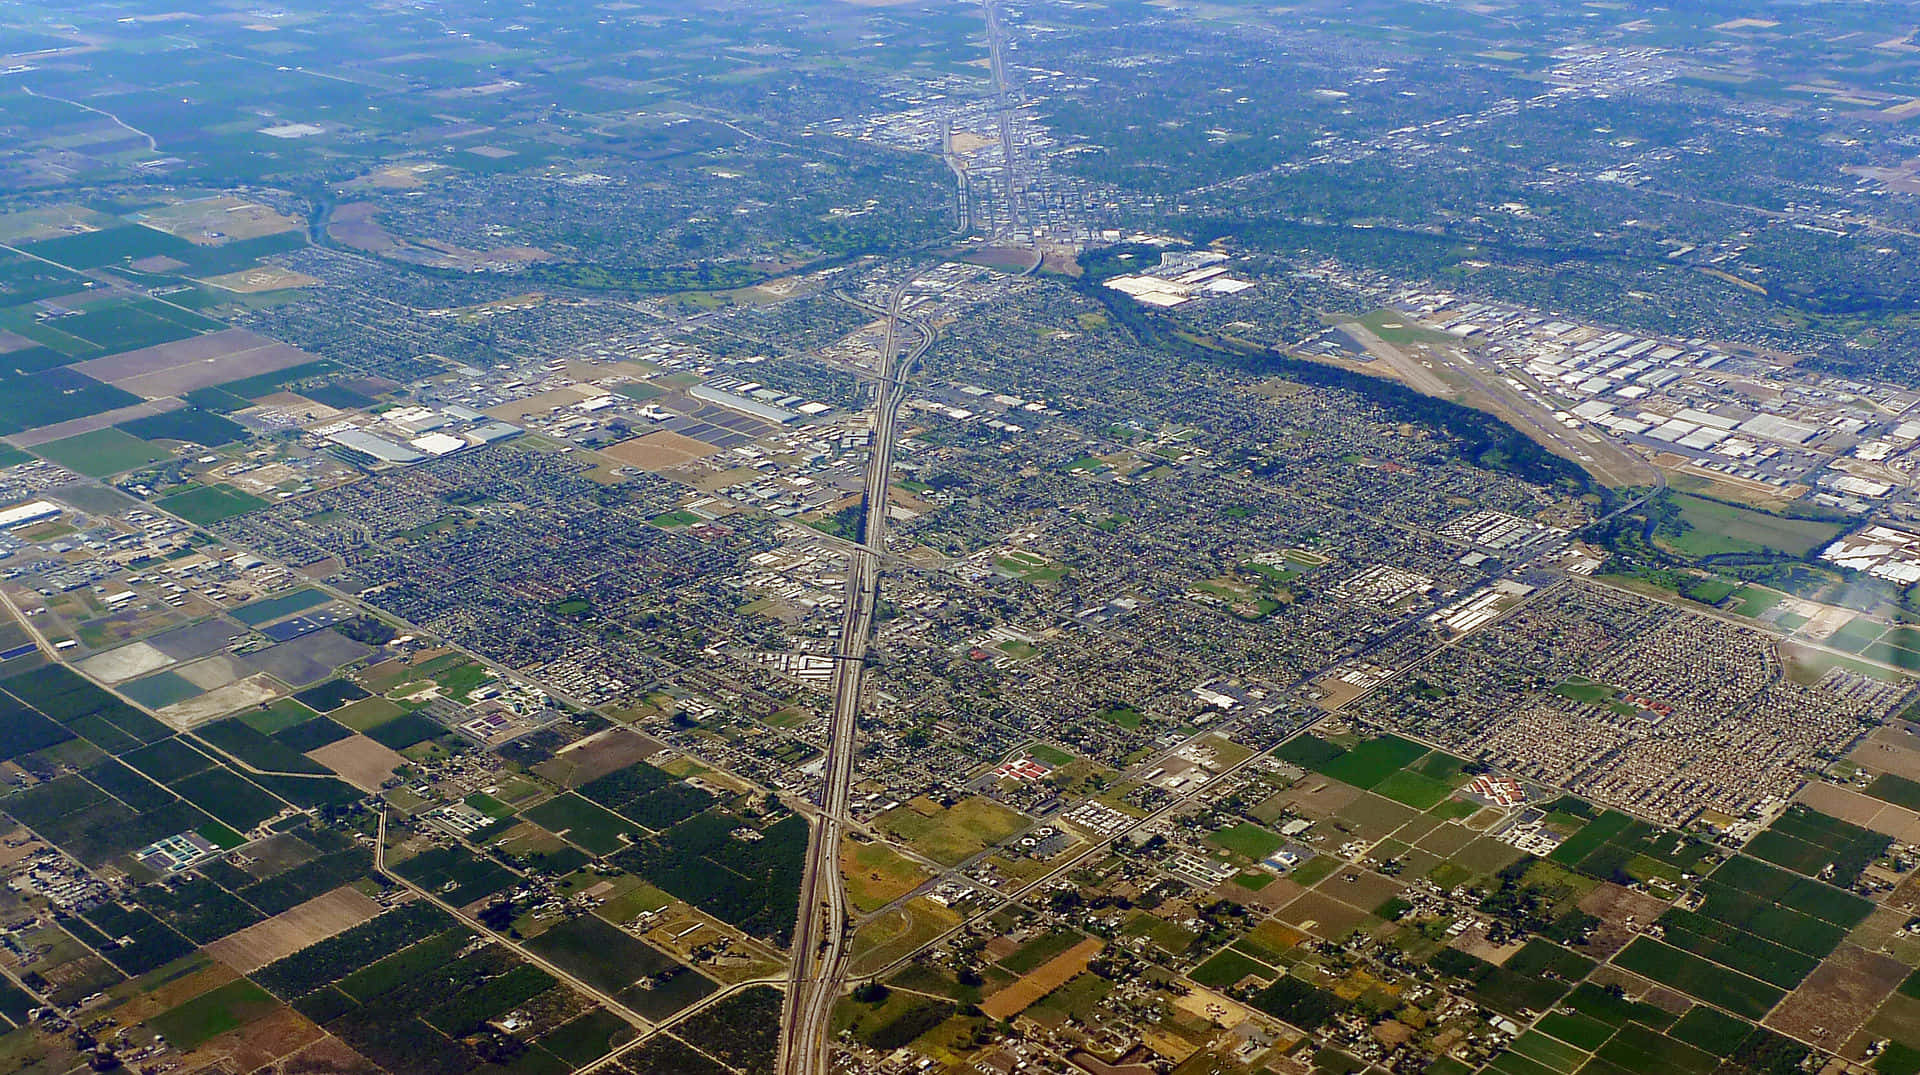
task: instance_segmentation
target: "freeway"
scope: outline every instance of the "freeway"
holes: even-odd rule
[[[931,329],[900,314],[913,277],[909,276],[892,291],[888,304],[886,336],[873,379],[872,438],[864,478],[865,517],[861,543],[851,549],[832,687],[833,701],[818,812],[813,817],[792,948],[792,958],[782,1017],[779,1070],[784,1075],[819,1075],[826,1070],[829,1021],[847,972],[849,927],[839,856],[854,776],[855,739],[865,677],[865,664],[878,601],[879,575],[886,544],[888,494],[898,414],[912,367],[934,339]],[[903,320],[919,339],[901,356],[900,339]]]
[[[1002,154],[1004,191],[1008,216],[1008,234],[1019,233],[1022,208],[1017,183],[1016,154],[1011,124],[1011,111],[1017,104],[1007,85],[1003,46],[1004,37],[995,0],[984,0],[992,90],[997,120],[997,132]]]

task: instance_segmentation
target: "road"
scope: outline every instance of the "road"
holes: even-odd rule
[[[872,436],[864,477],[865,517],[861,543],[850,550],[839,642],[832,684],[833,708],[827,741],[819,808],[812,821],[782,1018],[779,1070],[784,1075],[819,1075],[827,1070],[829,1021],[847,972],[849,927],[839,856],[853,783],[857,725],[865,679],[866,660],[877,608],[880,568],[886,550],[888,494],[898,416],[907,376],[933,339],[931,330],[917,322],[908,322],[919,339],[901,356],[902,308],[912,276],[894,288],[888,303],[886,336],[873,380],[874,396],[870,417]]]
[[[997,118],[998,136],[1001,148],[1009,235],[1018,235],[1022,213],[1021,200],[1016,181],[1016,156],[1011,126],[1011,113],[1017,102],[1009,93],[1005,70],[1002,32],[995,0],[984,0],[992,90]]]

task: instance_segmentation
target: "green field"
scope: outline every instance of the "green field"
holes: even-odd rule
[[[24,249],[35,256],[72,268],[87,269],[158,255],[182,258],[190,256],[194,248],[186,241],[163,231],[138,225],[122,225],[25,244]]]
[[[242,979],[217,988],[151,1018],[147,1024],[175,1047],[185,1051],[264,1016],[276,1007],[278,1002],[264,990],[250,981]]]
[[[1017,975],[1030,973],[1073,947],[1084,939],[1081,935],[1069,929],[1045,934],[1028,942],[999,962],[1002,968]]]
[[[632,935],[593,916],[587,915],[569,919],[541,934],[528,943],[529,948],[544,957],[550,959],[592,986],[617,994],[628,987],[637,979],[670,971],[677,965],[671,958]]]
[[[1207,838],[1208,842],[1231,852],[1256,861],[1274,853],[1282,846],[1283,840],[1279,835],[1255,824],[1243,822],[1232,827],[1212,833]]]
[[[1856,616],[1840,629],[1832,634],[1826,642],[1833,647],[1855,653],[1859,653],[1883,634],[1886,630],[1886,625],[1863,616]]]
[[[400,716],[404,711],[399,705],[383,697],[369,697],[361,700],[332,713],[331,719],[354,730],[364,733]]]
[[[1553,688],[1553,693],[1577,702],[1593,705],[1600,705],[1608,703],[1619,693],[1617,689],[1607,684],[1595,682],[1578,676],[1572,676]]]
[[[1397,310],[1380,309],[1359,318],[1358,323],[1385,343],[1401,346],[1424,343],[1440,346],[1459,346],[1462,341],[1460,337],[1422,325],[1413,314],[1404,314]]]
[[[1360,743],[1350,750],[1343,750],[1334,744],[1310,735],[1301,735],[1278,748],[1274,752],[1282,758],[1308,769],[1363,789],[1372,789],[1428,753],[1427,748],[1392,735],[1383,736]]]
[[[1256,975],[1264,980],[1270,981],[1277,975],[1277,971],[1229,947],[1219,952],[1194,969],[1190,976],[1197,983],[1216,989],[1223,989],[1240,981],[1249,975]]]
[[[645,835],[644,830],[600,806],[568,792],[522,812],[523,816],[597,856],[610,854],[627,845],[622,834],[635,838]]]
[[[1883,773],[1874,777],[1864,790],[1868,795],[1911,810],[1920,810],[1920,783],[1892,773]]]
[[[1595,1049],[1613,1034],[1614,1026],[1586,1015],[1556,1012],[1543,1017],[1537,1024],[1537,1029],[1559,1040],[1587,1050]]]
[[[1687,598],[1705,604],[1717,606],[1735,593],[1740,587],[1740,583],[1716,576],[1692,582],[1683,587],[1682,592]]]
[[[1514,1052],[1558,1072],[1569,1073],[1576,1071],[1587,1059],[1587,1053],[1536,1031],[1531,1031],[1514,1040],[1510,1047]]]
[[[247,513],[266,506],[268,502],[251,494],[226,486],[202,486],[162,497],[155,501],[156,506],[192,523],[204,525]]]
[[[279,700],[264,708],[252,710],[241,714],[239,719],[264,734],[273,735],[309,721],[317,715],[315,711],[290,698]]]
[[[1668,1036],[1717,1056],[1724,1057],[1732,1054],[1755,1030],[1751,1024],[1708,1007],[1698,1006],[1686,1013],[1668,1032]]]
[[[1403,770],[1393,773],[1373,788],[1375,793],[1423,811],[1432,809],[1451,795],[1455,785],[1411,770]]]
[[[1667,945],[1642,937],[1634,940],[1615,960],[1618,965],[1656,981],[1670,986],[1749,1019],[1760,1019],[1784,996],[1784,990],[1719,966]]]
[[[1742,615],[1755,618],[1772,609],[1785,599],[1786,595],[1776,591],[1752,585],[1748,585],[1738,592],[1738,603],[1733,610]]]
[[[49,460],[76,472],[95,478],[104,478],[140,467],[170,457],[170,453],[118,429],[109,428],[48,443],[37,447],[35,451]]]
[[[1678,536],[1658,535],[1655,541],[1675,553],[1694,558],[1728,554],[1776,551],[1800,558],[1833,540],[1844,530],[1843,524],[1787,518],[1676,492],[1670,496],[1688,530]]]
[[[1837,885],[1850,885],[1867,866],[1885,855],[1892,842],[1890,837],[1814,811],[1797,804],[1764,831],[1753,838],[1745,848],[1746,853],[1811,877],[1822,877]]]

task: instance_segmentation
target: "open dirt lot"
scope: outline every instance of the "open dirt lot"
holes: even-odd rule
[[[719,450],[716,446],[681,434],[661,430],[625,441],[603,450],[603,454],[622,463],[653,471],[663,470],[713,455]]]
[[[660,744],[623,728],[615,728],[581,740],[563,749],[554,757],[534,767],[538,774],[568,788],[576,787],[608,774],[645,760],[659,751]]]
[[[380,905],[352,888],[343,886],[206,946],[205,952],[242,973],[249,973],[274,961],[372,918],[381,911]]]
[[[240,662],[257,671],[267,673],[292,686],[303,687],[327,678],[335,667],[371,654],[371,648],[331,630],[318,630],[249,655]]]
[[[1360,790],[1344,783],[1315,775],[1309,775],[1294,786],[1281,793],[1281,801],[1311,818],[1325,818],[1349,806],[1361,795]]]
[[[1637,892],[1612,883],[1602,883],[1579,901],[1580,909],[1600,919],[1601,923],[1579,950],[1593,958],[1605,958],[1624,948],[1639,931],[1627,925],[1630,920],[1642,928],[1663,913],[1667,906],[1665,902],[1647,893]]]
[[[145,641],[168,656],[183,661],[213,653],[226,647],[230,640],[245,633],[245,629],[233,621],[217,617],[155,635]]]
[[[106,683],[119,683],[173,664],[175,660],[144,640],[90,657],[79,663],[78,667],[90,676]]]
[[[309,1020],[289,1008],[281,1008],[255,1021],[216,1038],[193,1051],[191,1062],[223,1063],[232,1071],[251,1072],[282,1057],[295,1053],[322,1038],[326,1033]]]
[[[383,1070],[365,1059],[337,1038],[327,1036],[302,1050],[259,1071],[256,1075],[383,1075]]]
[[[533,395],[486,409],[485,413],[490,417],[510,422],[517,421],[531,415],[544,415],[562,407],[570,406],[583,400],[604,394],[599,388],[563,387]]]
[[[357,734],[307,753],[308,757],[331,769],[356,787],[368,792],[377,791],[394,770],[405,763],[405,759],[394,750],[362,735]]]
[[[1315,891],[1308,891],[1280,912],[1280,920],[1315,934],[1328,941],[1337,941],[1365,923],[1369,917],[1367,912]]]
[[[399,250],[399,245],[377,220],[378,209],[374,204],[366,202],[342,203],[336,207],[327,225],[329,236],[350,247],[373,254],[390,254]]]
[[[1406,886],[1381,875],[1356,867],[1350,866],[1330,876],[1317,887],[1320,892],[1356,907],[1373,908],[1400,894]]]
[[[1829,1050],[1838,1049],[1908,974],[1909,968],[1891,957],[1869,953],[1851,944],[1844,944],[1766,1018],[1766,1025]]]
[[[1920,780],[1920,738],[1898,727],[1883,727],[1876,730],[1849,755],[1849,760],[1877,772],[1888,772],[1913,780]]]
[[[1920,842],[1920,817],[1913,812],[1837,785],[1813,782],[1804,788],[1798,798],[1809,807],[1826,814],[1890,836],[1903,843]]]
[[[203,690],[211,690],[226,686],[248,672],[234,659],[224,655],[218,655],[176,668],[180,676]]]
[[[178,730],[188,730],[197,725],[240,709],[268,702],[279,696],[280,691],[267,676],[262,675],[239,681],[157,711],[155,715]]]

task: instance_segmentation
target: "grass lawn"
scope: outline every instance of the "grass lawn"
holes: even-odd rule
[[[1066,566],[1052,562],[1041,556],[1021,551],[1013,551],[995,559],[996,566],[1004,573],[1036,583],[1056,583],[1066,576],[1069,570]]]
[[[1553,688],[1553,693],[1574,701],[1595,705],[1609,703],[1617,693],[1617,689],[1607,684],[1594,682],[1574,675]]]
[[[1738,603],[1733,610],[1742,615],[1756,618],[1778,605],[1787,596],[1779,592],[1750,584],[1738,592]]]
[[[1425,327],[1412,315],[1389,309],[1381,309],[1368,314],[1358,319],[1360,324],[1384,342],[1399,346],[1423,343],[1438,345],[1457,345],[1461,342],[1460,338],[1441,331]]]
[[[1056,768],[1070,764],[1074,761],[1073,755],[1042,743],[1036,743],[1029,746],[1028,751],[1034,758],[1048,765]]]
[[[1253,823],[1241,823],[1230,828],[1214,832],[1207,837],[1208,842],[1231,852],[1256,861],[1264,858],[1279,849],[1284,841],[1279,835]]]
[[[469,693],[484,684],[491,682],[493,678],[485,667],[476,663],[463,661],[431,676],[447,696],[464,701]]]

